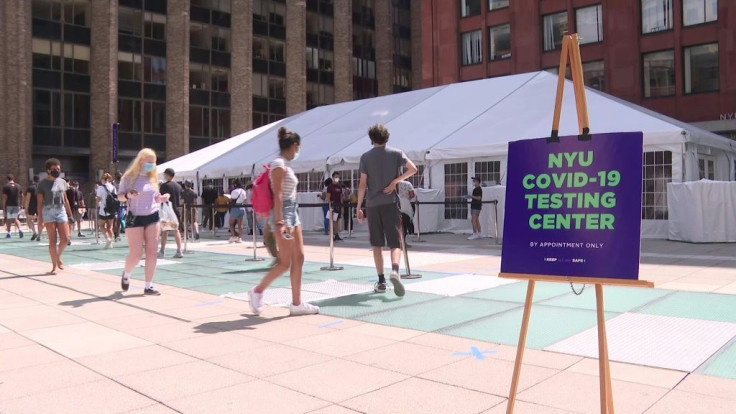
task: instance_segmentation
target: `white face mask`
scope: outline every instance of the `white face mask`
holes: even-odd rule
[[[299,158],[300,154],[300,152],[296,152],[291,160],[291,161],[295,161]]]

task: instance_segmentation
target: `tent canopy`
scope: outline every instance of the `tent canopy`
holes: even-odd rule
[[[550,134],[558,76],[541,71],[441,86],[363,100],[318,107],[248,132],[166,163],[161,166],[208,176],[249,174],[271,159],[278,151],[276,132],[280,125],[299,133],[302,138],[300,159],[292,164],[297,172],[317,170],[348,164],[357,164],[361,155],[371,147],[366,130],[375,123],[385,123],[391,134],[389,145],[402,149],[414,161],[454,159],[465,159],[506,154],[508,141],[544,137]],[[734,141],[586,87],[591,133],[643,131],[645,145],[675,145],[684,149],[684,144],[692,143],[734,152]],[[559,135],[575,135],[578,131],[572,82],[566,79]]]

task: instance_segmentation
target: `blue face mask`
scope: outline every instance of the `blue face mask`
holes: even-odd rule
[[[147,172],[152,172],[155,167],[155,163],[145,163],[143,166],[144,171]]]
[[[299,158],[300,154],[300,152],[296,152],[291,160],[291,161],[295,161]]]

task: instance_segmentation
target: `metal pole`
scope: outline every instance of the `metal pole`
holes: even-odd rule
[[[257,227],[256,222],[257,217],[256,216],[255,209],[252,209],[253,227],[253,232],[252,230],[253,236],[253,257],[245,260],[247,261],[251,261],[255,262],[259,261],[263,261],[266,259],[257,257],[257,236],[255,227],[256,228]]]
[[[99,227],[98,210],[99,206],[96,206],[94,210],[94,214],[95,222],[94,227],[95,225],[95,244],[99,244]],[[39,230],[39,235],[40,233],[40,228]]]
[[[187,212],[188,208],[185,202],[182,207],[183,209],[182,217],[184,222],[183,224],[184,234],[184,248],[183,253],[187,254],[191,254],[195,252],[192,251],[188,251],[187,249],[188,243],[188,227]]]
[[[400,275],[400,278],[405,279],[413,279],[420,278],[423,276],[420,274],[412,274],[409,262],[408,251],[406,241],[404,235],[403,222],[403,218],[400,223],[401,241],[405,264],[406,269],[406,273]]]
[[[348,207],[347,212],[347,217],[344,217],[344,220],[347,220],[348,230],[348,236],[345,237],[349,239],[355,238],[352,235],[353,224],[352,215],[352,204],[348,202],[347,207]]]
[[[322,270],[335,271],[339,270],[343,270],[345,268],[342,266],[335,266],[334,263],[334,228],[333,230],[334,225],[332,207],[332,203],[329,203],[328,206],[329,228],[330,238],[329,244],[330,250],[330,265],[319,268]]]
[[[211,211],[210,223],[211,227],[212,225],[213,237],[217,237],[216,233],[217,227],[215,219],[216,215],[216,211],[214,203],[211,208],[212,212]]]
[[[420,203],[418,199],[418,195],[417,194],[416,199],[417,201],[415,202],[416,208],[415,217],[416,215],[416,226],[415,226],[417,234],[417,239],[413,241],[416,243],[426,242],[422,240],[421,241],[420,220],[420,209],[419,207]]]
[[[497,209],[498,201],[496,200],[494,204],[495,220],[494,218],[495,236],[495,244],[499,244],[498,233],[498,214]]]

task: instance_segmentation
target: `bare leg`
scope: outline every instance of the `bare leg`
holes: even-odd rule
[[[182,237],[180,232],[178,229],[174,231],[175,240],[177,247],[177,251],[181,251],[182,249]]]
[[[237,220],[238,232],[238,233],[242,239],[243,233],[243,220],[242,218]]]
[[[293,239],[290,243],[294,244],[291,254],[292,258],[290,266],[290,276],[292,296],[292,304],[296,306],[301,305],[301,293],[302,275],[304,259],[304,250],[301,226],[297,226],[292,232]]]
[[[157,261],[156,249],[157,245],[156,240],[160,232],[160,223],[157,222],[146,227],[145,228],[143,236],[145,239],[145,278],[146,282],[152,282],[154,277]]]
[[[374,246],[373,249],[373,253],[375,265],[377,272],[379,275],[384,273],[384,266],[382,252],[382,247],[378,246]]]
[[[70,236],[69,226],[64,223],[59,223],[59,225],[57,226],[59,234],[59,241],[57,261],[57,267],[63,270],[63,262],[61,258],[63,251],[66,249]]]
[[[144,237],[144,227],[133,227],[125,229],[129,248],[129,252],[126,258],[124,272],[129,275],[140,261]],[[154,258],[155,256],[155,250],[157,246],[155,242],[147,244],[147,248],[154,248]]]
[[[50,223],[45,223],[46,228],[49,241],[49,254],[52,264],[52,269],[50,273],[54,274],[57,267],[58,253],[57,247],[56,226],[55,221]]]
[[[278,264],[270,269],[259,284],[255,289],[256,292],[261,293],[278,277],[287,270],[291,269],[291,263],[293,258],[292,249],[294,249],[295,240],[286,240],[279,235],[275,235],[279,249],[279,260]]]
[[[401,252],[402,252],[400,248],[391,248],[390,254],[391,258],[392,268],[394,265],[398,266],[401,256]]]
[[[37,234],[35,221],[35,217],[30,215],[28,216],[27,217],[27,224],[29,228],[33,234]]]
[[[161,232],[161,251],[164,251],[165,249],[166,244],[168,236],[168,230],[166,231]]]

